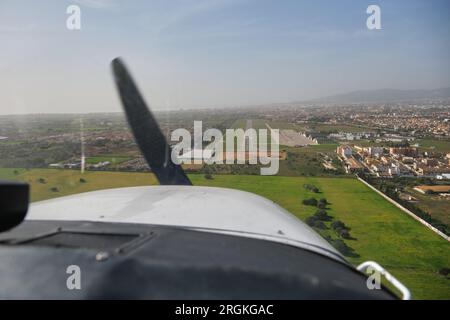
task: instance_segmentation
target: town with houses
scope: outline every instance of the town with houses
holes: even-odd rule
[[[354,144],[346,144],[338,146],[336,151],[339,157],[345,164],[345,168],[348,173],[369,172],[379,177],[385,178],[396,177],[424,177],[435,178],[439,180],[450,179],[450,153],[445,154],[424,152],[420,153],[416,147],[382,147],[374,146],[364,147]]]

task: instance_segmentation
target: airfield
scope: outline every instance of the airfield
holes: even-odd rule
[[[212,179],[200,174],[190,174],[190,178],[195,185],[231,188],[252,192],[272,200],[296,215],[299,219],[304,220],[311,216],[317,208],[305,205],[301,202],[310,197],[326,198],[328,202],[327,212],[333,219],[342,221],[351,229],[351,239],[342,241],[352,250],[352,254],[347,256],[348,260],[356,265],[367,260],[375,260],[410,288],[415,299],[448,299],[450,295],[449,277],[438,273],[441,269],[450,267],[450,244],[407,215],[357,180],[351,177],[298,177],[231,175],[213,175]],[[79,171],[56,169],[0,169],[0,179],[13,179],[31,183],[31,197],[33,202],[77,193],[103,189],[157,184],[156,180],[150,173],[102,172],[86,172],[82,175]],[[333,240],[339,238],[327,222],[327,228],[319,231],[323,236]],[[304,185],[313,185],[319,189],[319,194],[309,190]]]

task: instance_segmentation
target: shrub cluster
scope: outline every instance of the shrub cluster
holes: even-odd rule
[[[319,193],[320,191],[316,186],[309,184],[305,184],[304,187],[306,189],[309,191],[316,193]]]
[[[351,239],[350,230],[352,230],[341,221],[339,220],[337,220],[331,223],[331,225],[332,229],[342,238],[347,239]]]

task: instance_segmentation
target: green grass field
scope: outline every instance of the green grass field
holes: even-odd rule
[[[51,169],[33,169],[29,170],[21,169],[16,169],[16,174],[14,169],[0,169],[0,179],[12,179],[27,182],[31,185],[31,201],[38,201],[78,193],[110,188],[116,188],[130,186],[137,186],[153,184],[158,184],[153,175],[149,174],[130,173],[118,172],[110,172],[88,171],[82,175],[79,171],[73,170]],[[58,188],[58,192],[50,191],[54,187]],[[38,182],[42,177],[45,181],[44,183]],[[79,181],[81,178],[85,180],[85,183]]]
[[[437,152],[450,153],[450,140],[428,139],[418,139],[409,143],[412,145],[418,144],[419,148],[419,151],[423,152],[426,151],[433,151]],[[367,140],[356,140],[352,142],[356,145],[365,147],[372,146],[382,146],[387,147],[389,143],[385,142],[374,142]]]
[[[446,152],[446,153],[450,152],[450,140],[427,139],[420,139],[415,141],[414,140],[413,144],[417,143],[419,144],[419,148],[423,151],[427,151]]]
[[[305,124],[311,132],[312,131],[326,133],[348,132],[354,133],[370,131],[373,131],[373,129],[365,127],[361,127],[352,125],[339,124],[309,123]]]
[[[296,148],[294,149],[298,149],[302,152],[307,153],[319,153],[317,152],[327,153],[333,155],[335,155],[336,150],[338,146],[338,144],[334,143],[328,143],[330,144],[326,144],[312,145],[307,147],[301,148]]]
[[[416,299],[450,299],[450,280],[438,274],[439,269],[450,266],[450,244],[411,218],[354,178],[285,177],[273,177],[230,175],[214,176],[214,180],[207,180],[201,175],[189,175],[194,184],[238,189],[257,193],[276,202],[303,220],[314,212],[315,208],[302,205],[302,200],[311,196],[324,197],[331,203],[329,213],[333,217],[342,221],[351,228],[351,233],[355,240],[346,240],[347,243],[360,257],[348,259],[355,264],[368,260],[377,261],[408,286]],[[32,186],[32,201],[99,189],[154,184],[157,183],[152,175],[144,173],[88,172],[83,175],[76,171],[66,170],[33,169],[28,170],[0,169],[0,179],[15,179],[29,182]],[[323,192],[318,195],[310,192],[302,186],[307,183],[317,186]],[[59,192],[50,191],[51,187],[57,187]],[[39,183],[39,178],[45,179],[45,183]],[[86,180],[85,184],[79,181],[81,177]],[[328,230],[324,233],[332,232]]]
[[[314,145],[300,148],[290,147],[281,147],[281,150],[285,150],[288,152],[286,160],[280,162],[279,176],[334,176],[335,174],[326,171],[322,164],[324,161],[324,155],[328,155],[331,159],[337,159],[337,156],[335,152],[337,144],[322,144],[318,145]],[[341,163],[335,168],[342,168]],[[341,170],[340,174],[344,174],[343,170]]]
[[[450,200],[443,198],[438,195],[426,195],[418,192],[412,188],[409,187],[405,189],[418,200],[415,205],[431,215],[433,217],[437,219],[450,226]]]

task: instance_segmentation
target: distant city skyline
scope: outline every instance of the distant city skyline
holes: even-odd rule
[[[360,90],[395,89],[434,89],[450,87],[450,2],[443,0],[354,1],[240,0],[190,0],[162,1],[77,0],[67,1],[45,0],[40,1],[4,0],[0,3],[0,87],[0,114],[116,112],[121,111],[108,63],[115,57],[122,56],[133,74],[147,101],[157,110],[181,108],[237,106],[302,101]],[[381,7],[381,30],[368,30],[366,26],[366,9],[371,3]],[[81,30],[70,31],[66,27],[66,7],[77,4],[81,9]]]

